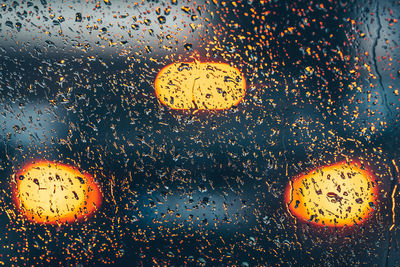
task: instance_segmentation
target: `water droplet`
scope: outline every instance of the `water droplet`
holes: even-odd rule
[[[157,18],[159,23],[161,24],[165,24],[166,22],[166,17],[161,15],[162,16],[158,16],[158,18]]]
[[[82,14],[78,12],[77,14],[76,12],[75,18],[76,23],[77,22],[81,22],[82,20]]]
[[[188,43],[184,44],[184,46],[185,50],[190,51],[191,50],[193,45],[189,43]]]
[[[6,20],[5,25],[11,28],[13,28],[13,22],[9,21],[7,21]]]

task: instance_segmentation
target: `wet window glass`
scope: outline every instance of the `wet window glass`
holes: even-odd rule
[[[136,1],[98,0],[49,1],[43,0],[1,0],[0,8],[0,264],[7,266],[41,265],[50,266],[92,266],[97,265],[146,266],[320,266],[400,266],[399,228],[400,134],[399,125],[400,91],[400,2],[388,0],[279,1],[275,0],[146,0]]]

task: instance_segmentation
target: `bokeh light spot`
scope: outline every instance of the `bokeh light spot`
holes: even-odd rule
[[[238,69],[225,63],[217,63],[207,62],[203,63],[195,62],[181,62],[168,65],[161,70],[156,77],[155,84],[156,94],[159,100],[165,105],[175,109],[189,109],[204,110],[209,109],[218,110],[227,109],[239,103],[245,95],[246,89],[246,82],[244,77]]]
[[[373,174],[369,171],[365,170],[360,167],[360,163],[350,163],[342,162],[312,170],[308,174],[301,175],[291,181],[287,186],[285,194],[285,201],[288,206],[290,212],[299,219],[304,221],[308,221],[316,225],[322,226],[341,227],[346,225],[350,226],[362,223],[371,215],[376,206],[376,202],[378,194],[378,188]]]
[[[23,215],[31,221],[39,223],[52,224],[78,221],[90,215],[101,206],[102,196],[99,188],[90,174],[84,173],[72,166],[64,164],[48,161],[37,161],[28,164],[16,173],[14,177],[14,199],[18,208]]]

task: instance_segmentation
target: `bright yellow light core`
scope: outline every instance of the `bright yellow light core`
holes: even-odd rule
[[[219,110],[226,109],[238,104],[242,100],[245,95],[246,89],[246,82],[244,77],[239,70],[225,63],[217,63],[207,62],[203,63],[195,62],[181,62],[168,65],[159,72],[156,78],[155,83],[156,95],[163,104],[174,109],[190,109],[203,110],[210,109]]]
[[[19,209],[28,219],[35,222],[51,224],[56,223],[73,222],[88,216],[100,207],[102,197],[99,189],[94,181],[92,176],[86,173],[82,173],[78,169],[68,165],[49,161],[41,161],[29,164],[15,174],[15,179],[14,198]]]
[[[307,174],[298,177],[288,184],[285,194],[285,201],[288,206],[291,213],[298,218],[304,221],[308,221],[316,225],[325,226],[333,226],[340,227],[345,225],[350,226],[364,222],[371,214],[376,206],[376,201],[378,194],[378,189],[374,175],[370,172],[360,168],[360,163],[350,163],[342,162],[336,164],[316,169]]]

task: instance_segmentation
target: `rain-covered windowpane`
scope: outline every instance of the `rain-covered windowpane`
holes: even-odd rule
[[[323,1],[239,0],[233,1],[211,0],[81,0],[65,1],[35,0],[0,0],[0,264],[7,266],[96,266],[100,265],[147,266],[400,266],[400,127],[400,2],[396,0],[335,0]]]

